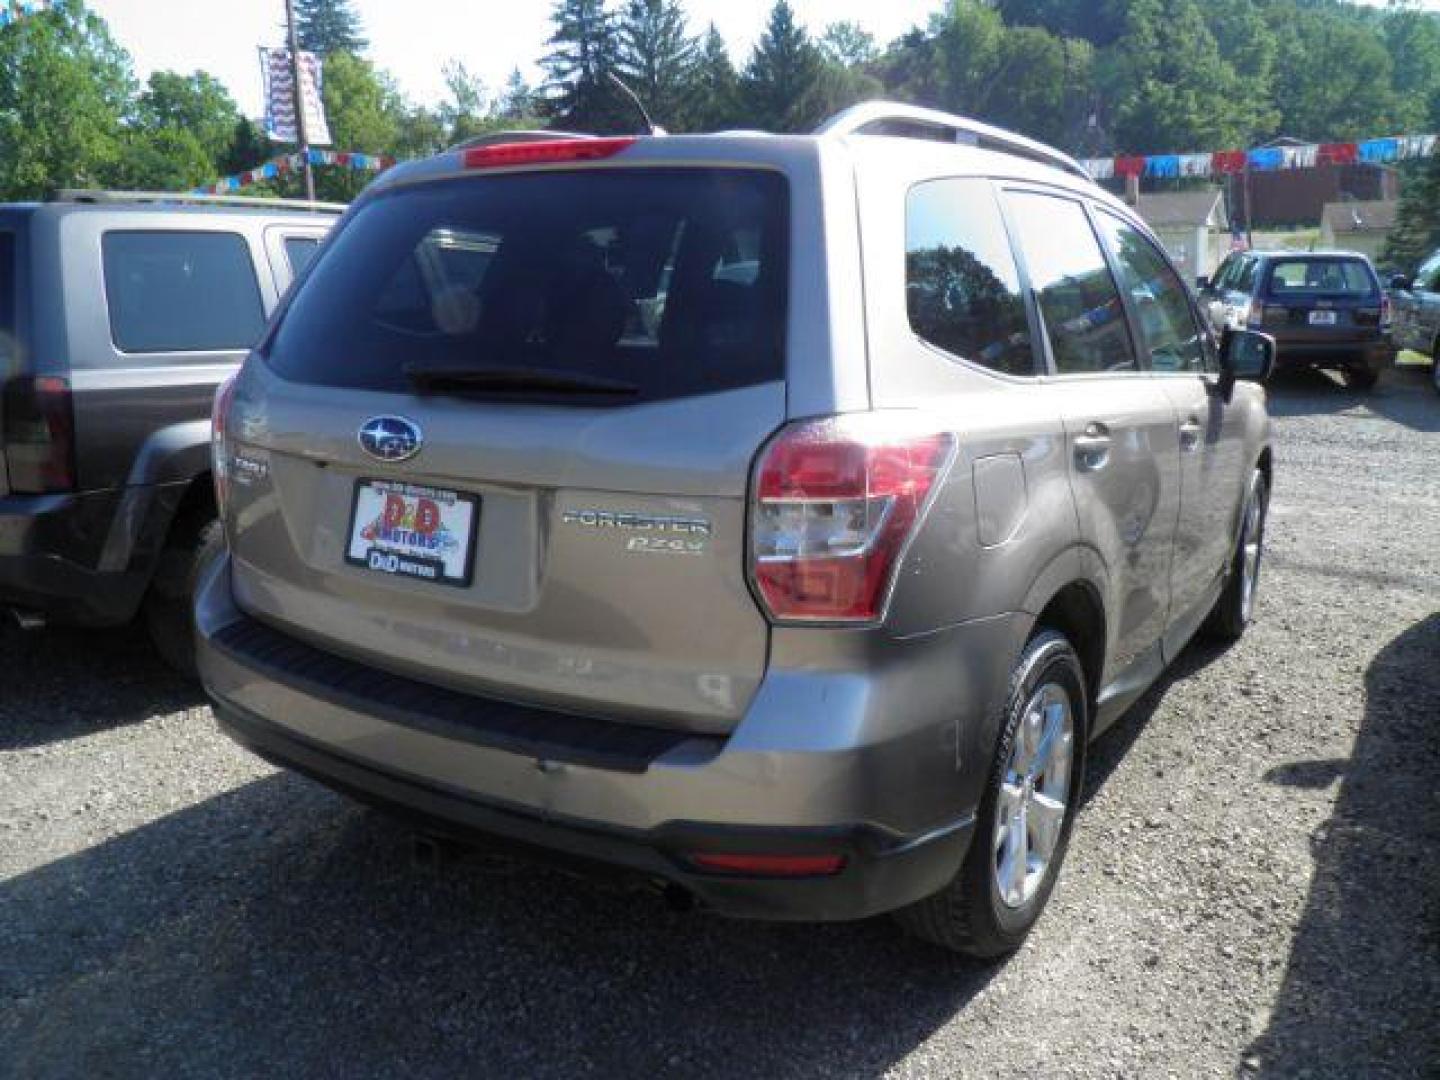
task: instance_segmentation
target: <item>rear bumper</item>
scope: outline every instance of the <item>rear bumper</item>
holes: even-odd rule
[[[124,498],[122,490],[90,493],[0,497],[0,606],[40,613],[58,621],[92,625],[118,625],[134,616],[148,583],[149,565],[134,566],[128,559],[120,571],[101,570],[106,545]]]
[[[728,915],[773,919],[833,920],[862,918],[905,905],[941,889],[958,870],[967,849],[989,754],[970,747],[993,747],[994,705],[1027,627],[1023,616],[997,618],[882,647],[880,659],[856,637],[858,666],[845,671],[786,670],[783,643],[748,714],[728,737],[682,735],[651,746],[644,761],[606,764],[588,751],[605,742],[602,733],[565,735],[579,746],[572,753],[550,733],[542,749],[518,741],[509,711],[492,724],[496,703],[472,698],[479,721],[464,731],[464,711],[436,706],[443,726],[414,714],[430,700],[425,686],[395,687],[383,671],[342,676],[363,700],[325,683],[327,660],[302,654],[282,672],[265,658],[276,645],[242,656],[227,630],[248,619],[232,604],[227,560],[221,559],[201,584],[197,609],[199,667],[223,729],[244,746],[365,801],[379,803],[417,821],[422,829],[463,840],[478,836],[684,888],[706,905]],[[844,856],[844,868],[834,875],[784,879],[704,872],[690,856],[702,853]],[[570,731],[532,715],[519,730]],[[624,723],[582,718],[580,726],[627,728]]]
[[[1308,340],[1304,338],[1288,337],[1281,331],[1274,334],[1277,344],[1277,362],[1278,366],[1337,368],[1365,367],[1373,371],[1379,371],[1392,364],[1396,351],[1388,337],[1373,336],[1340,340]]]

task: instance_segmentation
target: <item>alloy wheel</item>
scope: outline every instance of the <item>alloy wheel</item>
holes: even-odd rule
[[[1018,909],[1031,899],[1046,880],[1061,835],[1069,803],[1074,733],[1074,721],[1069,695],[1058,683],[1043,684],[1027,702],[1010,751],[999,792],[993,841],[995,884],[1005,906]]]

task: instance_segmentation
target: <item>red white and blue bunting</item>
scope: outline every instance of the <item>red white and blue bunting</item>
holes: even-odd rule
[[[1095,180],[1132,177],[1161,178],[1198,178],[1315,167],[1324,165],[1385,164],[1433,156],[1436,149],[1437,135],[1377,138],[1364,141],[1295,145],[1189,154],[1175,154],[1084,159],[1079,162]]]
[[[224,194],[238,191],[248,186],[299,171],[304,163],[302,153],[294,153],[274,159],[248,171],[221,179],[211,184],[195,189],[192,194]],[[381,172],[393,166],[396,160],[389,156],[335,151],[311,148],[308,153],[310,164],[342,167],[362,171]]]
[[[18,3],[13,3],[9,0],[0,0],[0,30],[28,16],[51,9],[51,0],[24,0]]]

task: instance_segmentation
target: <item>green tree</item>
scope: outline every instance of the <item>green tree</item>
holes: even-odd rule
[[[188,76],[170,72],[157,72],[151,75],[147,88],[139,100],[138,121],[145,128],[189,133],[200,147],[215,171],[219,171],[234,142],[237,125],[242,119],[239,109],[225,86],[208,73],[198,71]]]
[[[821,36],[819,45],[826,59],[833,63],[847,67],[859,67],[874,63],[880,57],[874,36],[854,21],[841,21],[829,24]]]
[[[1411,274],[1427,256],[1440,247],[1440,156],[1434,156],[1427,162],[1424,170],[1411,178],[1405,185],[1397,211],[1397,221],[1387,238],[1380,262]]]
[[[498,114],[506,123],[512,126],[536,122],[540,112],[540,101],[535,91],[518,68],[514,68],[508,77],[497,105]]]
[[[617,23],[617,70],[640,99],[655,122],[662,126],[679,130],[688,123],[687,107],[693,95],[692,81],[699,48],[696,42],[688,33],[685,14],[677,0],[628,0]]]
[[[1147,153],[1249,145],[1254,136],[1270,125],[1271,115],[1266,101],[1247,92],[1247,86],[1223,55],[1195,0],[1132,0],[1128,9],[1124,34],[1102,54],[1098,78],[1119,149]]]
[[[1290,2],[1274,4],[1268,13],[1279,44],[1276,69],[1277,104],[1281,111],[1280,127],[1285,134],[1318,141],[1364,138],[1389,132],[1400,124],[1400,105],[1393,88],[1393,68],[1383,39],[1375,27],[1366,25],[1340,7],[1326,8]]]
[[[128,127],[120,133],[121,154],[107,168],[103,179],[107,187],[128,190],[157,191],[185,191],[214,180],[218,174],[217,162],[193,131],[169,123],[158,126]]]
[[[335,146],[343,150],[377,154],[393,154],[400,141],[401,127],[406,115],[405,103],[391,79],[368,61],[349,53],[337,52],[328,59],[323,95],[327,117]],[[317,177],[317,192],[324,198],[349,202],[370,181],[371,174],[338,169],[321,169]]]
[[[1433,13],[1422,11],[1412,3],[1397,4],[1388,12],[1383,24],[1383,38],[1392,64],[1394,89],[1399,98],[1400,123],[1408,131],[1431,130],[1440,122],[1440,17]]]
[[[295,8],[297,35],[300,49],[325,57],[337,52],[362,53],[368,48],[368,42],[363,35],[361,21],[350,0],[295,0]]]
[[[557,0],[552,13],[553,33],[547,44],[550,50],[540,62],[546,73],[544,112],[561,127],[596,132],[633,128],[630,115],[633,107],[626,102],[622,108],[617,92],[609,77],[616,69],[619,44],[613,18],[605,8],[604,0]]]
[[[121,155],[122,121],[131,109],[135,88],[129,57],[112,39],[104,22],[88,10],[82,0],[57,0],[52,10],[29,16],[0,31],[0,199],[35,198],[56,187],[100,183]]]
[[[825,74],[825,61],[817,45],[798,23],[787,0],[776,0],[763,33],[747,66],[740,88],[740,102],[748,124],[767,130],[789,132],[809,130],[824,116],[823,105],[817,100]]]
[[[712,22],[702,38],[691,82],[691,99],[687,109],[692,130],[715,131],[741,126],[745,121],[740,116],[739,93],[739,77],[731,60],[723,38]]]

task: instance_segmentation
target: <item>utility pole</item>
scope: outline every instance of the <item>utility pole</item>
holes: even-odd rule
[[[309,146],[301,78],[301,65],[293,0],[285,0],[295,113],[297,138],[301,157],[307,199],[313,202],[315,198],[314,174],[309,155]]]

